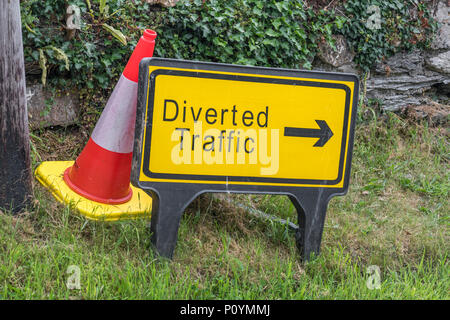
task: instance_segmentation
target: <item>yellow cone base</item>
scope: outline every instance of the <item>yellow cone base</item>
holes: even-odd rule
[[[89,219],[100,221],[115,221],[121,219],[130,219],[146,217],[150,217],[152,200],[144,191],[131,185],[133,192],[133,196],[128,202],[117,205],[104,204],[87,199],[78,194],[70,189],[64,181],[63,178],[64,171],[69,167],[73,165],[74,161],[50,161],[41,163],[35,172],[36,179],[48,189],[58,201],[69,205],[76,209],[83,215]]]

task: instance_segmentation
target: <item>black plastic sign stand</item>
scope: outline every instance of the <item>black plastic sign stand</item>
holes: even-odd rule
[[[175,249],[181,216],[189,204],[202,193],[212,192],[272,194],[289,196],[297,211],[299,227],[296,234],[296,243],[304,260],[308,260],[313,253],[317,255],[319,253],[326,212],[329,201],[333,196],[344,195],[348,190],[358,92],[359,82],[355,75],[292,70],[260,68],[156,58],[143,59],[140,66],[137,113],[131,182],[149,193],[153,200],[151,224],[152,242],[160,256],[171,258]],[[153,122],[153,108],[162,107],[153,105],[156,78],[158,74],[172,75],[167,70],[174,70],[172,74],[178,76],[181,70],[195,70],[206,73],[223,72],[252,75],[293,77],[303,79],[322,79],[353,83],[352,91],[347,92],[348,115],[344,119],[344,133],[342,137],[342,153],[346,156],[341,158],[339,187],[331,187],[335,181],[304,180],[304,186],[292,186],[273,184],[239,184],[239,181],[251,182],[251,178],[211,176],[211,183],[206,182],[209,176],[182,175],[183,182],[176,182],[177,175],[171,172],[158,173],[149,171],[150,151],[158,153],[159,150],[152,150],[150,144],[152,131],[157,124]],[[332,135],[331,130],[324,128],[318,122],[320,129],[286,129],[286,136],[305,136],[319,138],[315,147],[320,148]],[[233,184],[216,183],[224,180],[237,182]],[[353,101],[350,106],[350,95]]]
[[[159,253],[163,256],[171,258],[173,254],[177,240],[178,229],[181,217],[188,205],[197,197],[202,193],[211,192],[221,192],[215,188],[211,190],[205,189],[208,186],[200,185],[193,185],[187,191],[185,185],[175,184],[177,185],[160,184],[162,185],[155,185],[155,191],[150,191],[153,201],[152,218],[151,222],[152,242]],[[290,192],[286,190],[268,189],[263,192],[249,192],[248,188],[244,191],[236,190],[222,190],[224,193],[230,191],[235,192],[277,194],[288,195],[295,207],[298,213],[298,218],[299,228],[296,233],[296,242],[302,256],[307,259],[311,253],[319,254],[322,234],[328,202],[331,197],[340,194],[329,189],[321,188],[306,188],[299,190],[294,189]]]

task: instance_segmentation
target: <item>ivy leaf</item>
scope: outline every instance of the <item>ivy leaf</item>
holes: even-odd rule
[[[262,43],[265,45],[269,45],[275,47],[277,46],[277,41],[273,39],[264,39]]]
[[[277,31],[279,28],[279,27],[282,23],[281,19],[276,19],[278,20],[274,20],[272,23],[272,24],[275,28]]]
[[[203,25],[202,27],[203,37],[207,38],[208,36],[211,32],[210,27],[209,29],[208,25]]]
[[[279,36],[279,33],[276,32],[272,29],[270,29],[266,31],[266,35],[273,37],[275,37]]]
[[[225,41],[217,37],[213,39],[213,44],[217,46],[223,47],[225,48],[227,44]]]
[[[234,26],[236,29],[237,30],[242,33],[245,32],[245,31],[241,24],[239,23]]]
[[[220,24],[223,20],[227,19],[223,16],[217,16],[215,17],[216,21],[218,21]]]
[[[281,2],[276,2],[275,5],[279,12],[282,13],[288,11],[288,5],[286,1],[279,1]]]
[[[338,29],[342,29],[343,26],[346,21],[347,20],[343,17],[337,16],[335,22],[336,26]]]

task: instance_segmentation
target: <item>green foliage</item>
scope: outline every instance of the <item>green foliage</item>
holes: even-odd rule
[[[379,0],[350,0],[343,3],[343,10],[313,9],[300,0],[289,1],[241,0],[222,1],[180,0],[177,5],[169,10],[166,21],[159,30],[160,37],[156,51],[159,55],[184,59],[266,66],[296,68],[301,67],[310,68],[320,42],[327,41],[332,45],[331,34],[343,34],[356,54],[355,61],[363,70],[367,70],[380,60],[402,50],[407,50],[417,47],[425,47],[429,45],[437,26],[430,17],[430,11],[424,3],[413,0],[404,1],[400,0],[383,1]],[[380,28],[370,28],[367,23],[379,12]],[[369,9],[375,5],[378,10]]]
[[[437,27],[430,17],[430,11],[424,3],[416,0],[361,0],[340,1],[341,9],[337,10],[309,6],[301,0],[180,0],[174,8],[164,9],[148,5],[145,1],[105,0],[29,0],[21,2],[25,63],[42,69],[42,80],[66,86],[68,78],[74,84],[90,89],[107,88],[113,84],[122,71],[143,30],[147,28],[155,29],[158,33],[155,55],[164,57],[272,67],[299,68],[310,68],[318,49],[318,45],[326,41],[333,46],[331,34],[343,34],[356,54],[355,61],[362,69],[367,70],[376,62],[398,51],[428,46]],[[66,23],[66,7],[69,3],[80,7],[81,26],[72,38],[67,36]],[[381,19],[381,29],[367,28],[367,22],[374,13],[368,9],[372,5],[378,6]]]
[[[267,1],[259,0],[232,0],[228,1],[212,0],[207,1],[197,0],[180,0],[174,8],[169,9],[166,22],[159,30],[160,37],[156,49],[157,54],[161,56],[186,59],[262,66],[298,68],[303,66],[309,68],[316,52],[318,42],[323,38],[331,40],[332,18],[325,10],[317,13],[305,7],[302,1],[298,0]]]
[[[121,73],[144,28],[148,27],[148,4],[138,1],[110,0],[89,1],[75,0],[68,2],[64,0],[29,0],[21,2],[22,21],[24,36],[24,49],[25,61],[27,65],[39,64],[43,72],[42,79],[57,82],[61,85],[66,85],[66,79],[71,79],[74,84],[89,88],[108,88]],[[80,7],[81,19],[81,28],[75,32],[75,36],[69,40],[66,34],[66,4],[72,4]],[[60,76],[56,78],[46,78],[47,72]]]
[[[377,62],[402,50],[407,50],[417,47],[428,47],[432,38],[432,34],[436,31],[437,25],[430,17],[430,12],[428,8],[425,4],[415,0],[391,0],[387,1],[377,0],[349,0],[345,2],[344,7],[347,18],[340,31],[344,35],[356,54],[355,61],[362,69],[367,70]],[[379,19],[381,28],[368,27],[367,22],[369,18],[376,19],[377,14]],[[369,6],[376,6],[380,9],[370,11]]]

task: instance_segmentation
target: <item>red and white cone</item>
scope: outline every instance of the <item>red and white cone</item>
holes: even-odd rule
[[[132,196],[132,190],[130,186],[130,179],[136,112],[139,64],[144,57],[152,57],[157,33],[147,28],[139,41],[109,99],[105,108],[87,144],[72,167],[67,168],[64,173],[64,180],[71,189],[85,198],[98,202],[108,204],[119,204],[127,202]]]

